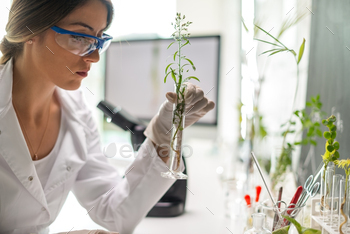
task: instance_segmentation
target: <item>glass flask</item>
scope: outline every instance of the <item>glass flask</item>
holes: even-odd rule
[[[246,234],[271,234],[272,232],[265,228],[264,229],[265,215],[264,213],[254,213],[253,215],[252,213],[253,223],[253,228],[250,229],[243,233]]]

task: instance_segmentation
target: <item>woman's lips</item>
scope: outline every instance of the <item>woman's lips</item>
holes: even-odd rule
[[[89,72],[76,72],[77,74],[83,77],[87,77],[88,73]]]

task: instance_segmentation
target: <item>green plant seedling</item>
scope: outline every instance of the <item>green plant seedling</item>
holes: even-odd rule
[[[320,234],[323,233],[319,230],[310,228],[302,227],[295,219],[288,216],[282,216],[294,225],[298,232],[298,234]],[[287,226],[280,229],[274,231],[273,234],[288,234],[290,227],[291,226]]]

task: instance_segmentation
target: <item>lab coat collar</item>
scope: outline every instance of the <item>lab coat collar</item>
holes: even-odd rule
[[[37,199],[39,203],[49,211],[44,191],[40,183],[25,140],[14,109],[12,103],[13,68],[13,60],[12,58],[5,64],[0,66],[0,157],[1,154],[13,172],[26,189]],[[71,124],[70,129],[75,130],[78,139],[82,139],[81,143],[83,149],[86,144],[84,141],[85,137],[83,125],[85,125],[81,119],[82,109],[77,101],[81,99],[81,95],[82,90],[78,91],[69,91],[56,87],[56,90],[62,106],[70,119],[69,124]],[[45,192],[49,192],[59,184],[64,182],[68,178],[67,174],[60,171],[67,163],[69,155],[56,161],[49,177],[45,188]],[[76,99],[79,95],[80,99]]]
[[[34,164],[33,164],[24,138],[15,112],[12,105],[12,88],[13,66],[13,60],[11,59],[4,65],[2,65],[0,73],[0,129],[1,133],[0,138],[0,153],[3,157],[13,172],[26,189],[40,202],[40,204],[48,210],[48,205],[41,185],[36,172]]]

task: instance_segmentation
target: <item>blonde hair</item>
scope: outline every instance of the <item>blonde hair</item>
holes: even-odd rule
[[[0,50],[3,55],[0,59],[0,65],[5,63],[12,58],[16,59],[21,53],[22,55],[24,43],[30,39],[44,32],[53,26],[70,13],[77,7],[82,6],[92,0],[17,0],[13,0],[9,14],[8,22],[5,29],[7,34],[3,38],[0,44]],[[106,5],[108,11],[107,20],[107,26],[105,30],[109,28],[113,18],[114,11],[113,6],[110,0],[98,0]]]

